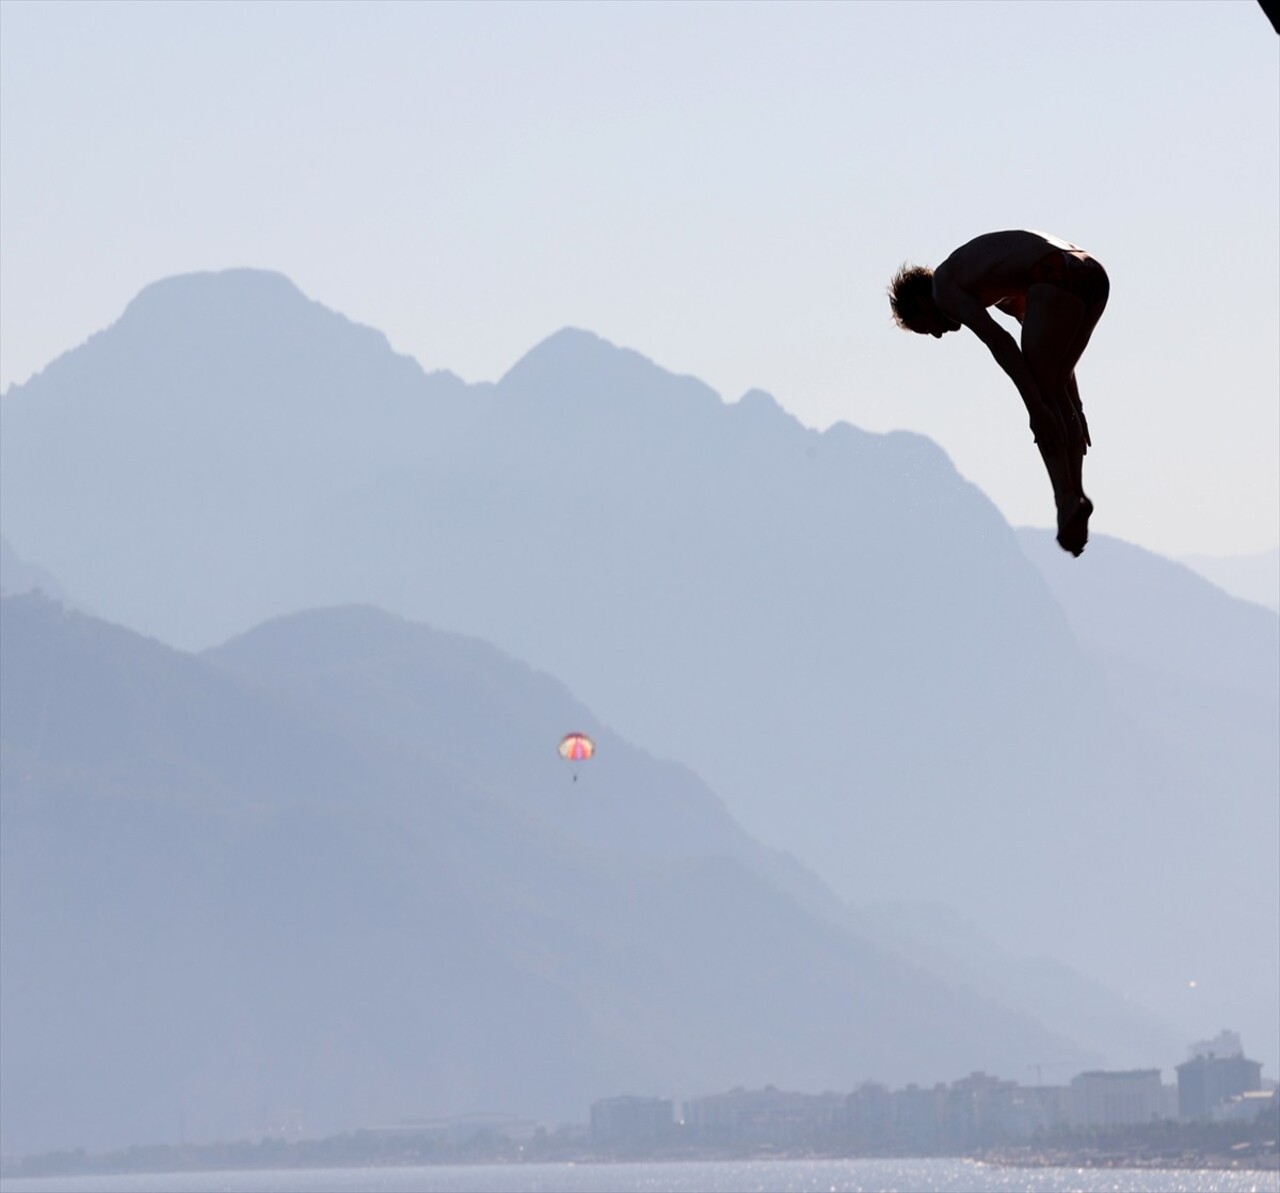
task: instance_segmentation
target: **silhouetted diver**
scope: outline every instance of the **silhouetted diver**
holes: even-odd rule
[[[1103,266],[1080,247],[1047,234],[1022,229],[983,234],[958,248],[935,269],[904,265],[893,278],[889,291],[892,312],[899,327],[937,337],[965,326],[976,334],[1015,384],[1030,415],[1031,426],[1053,488],[1057,510],[1057,542],[1076,557],[1084,551],[1093,505],[1082,489],[1082,462],[1091,441],[1073,372],[1108,301],[1109,279]],[[1022,326],[1021,345],[986,312],[991,305],[1016,318]]]

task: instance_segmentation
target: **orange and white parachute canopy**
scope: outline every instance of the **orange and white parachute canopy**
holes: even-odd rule
[[[562,758],[572,761],[587,760],[593,756],[595,749],[595,744],[589,736],[576,732],[565,734],[559,744],[558,751]]]

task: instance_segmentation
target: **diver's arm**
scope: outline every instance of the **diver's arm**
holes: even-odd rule
[[[989,315],[984,307],[965,291],[955,286],[938,286],[935,275],[935,300],[940,310],[970,329],[986,346],[997,363],[1014,383],[1029,414],[1032,428],[1037,437],[1043,434],[1060,443],[1065,443],[1065,431],[1059,414],[1044,402],[1036,382],[1016,340]]]

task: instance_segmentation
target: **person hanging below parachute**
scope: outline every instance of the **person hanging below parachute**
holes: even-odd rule
[[[558,747],[558,751],[561,757],[568,761],[578,762],[591,759],[595,751],[595,743],[588,735],[578,732],[572,732],[565,735],[561,740]],[[578,774],[576,768],[573,774],[573,781],[577,782]]]
[[[982,234],[958,248],[935,269],[903,265],[888,287],[892,314],[900,328],[937,337],[965,326],[975,333],[1016,386],[1030,416],[1031,428],[1053,488],[1057,510],[1057,542],[1077,558],[1087,543],[1092,503],[1082,489],[1082,460],[1092,442],[1076,383],[1075,368],[1108,301],[1109,279],[1103,266],[1082,248],[1047,234],[1022,229]],[[992,306],[1017,319],[1022,328],[1021,345],[986,312]]]

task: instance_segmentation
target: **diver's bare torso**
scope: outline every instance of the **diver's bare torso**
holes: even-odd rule
[[[986,307],[1003,303],[1002,309],[1022,305],[1031,282],[1032,268],[1049,253],[1062,250],[1085,258],[1089,255],[1078,246],[1048,234],[1027,230],[1010,230],[981,235],[956,249],[934,270],[934,295],[940,309],[950,317],[961,319],[961,312],[949,309],[948,294],[959,290]]]

